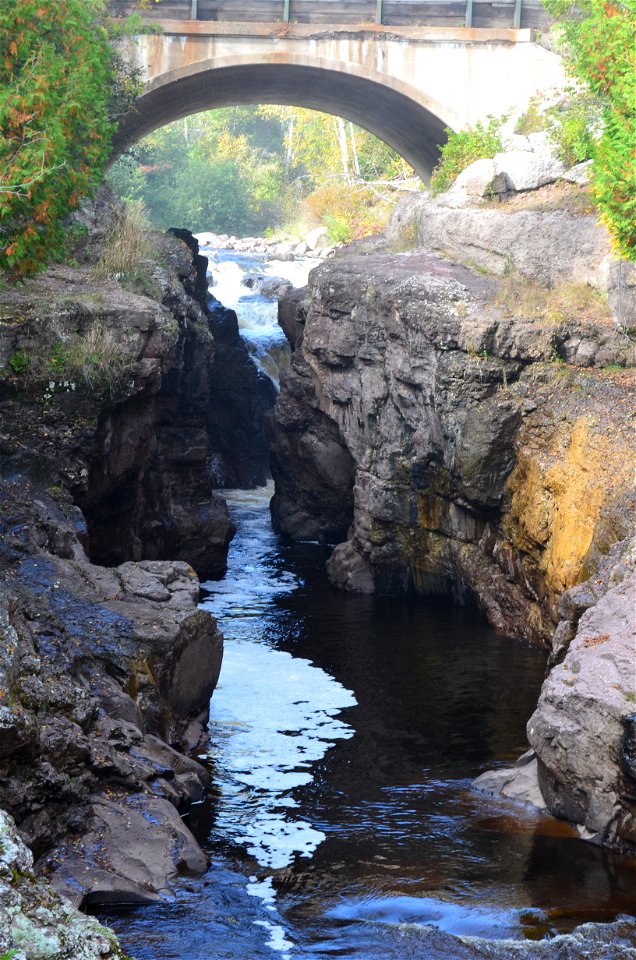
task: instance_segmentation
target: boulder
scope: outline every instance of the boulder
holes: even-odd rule
[[[563,163],[547,154],[516,150],[509,152],[497,154],[494,159],[495,175],[492,181],[492,193],[505,193],[511,191],[520,191],[533,190],[557,180],[565,170]]]
[[[492,184],[497,172],[495,161],[491,159],[480,159],[472,163],[458,175],[452,186],[451,190],[453,194],[463,192],[469,197],[484,197],[492,195]]]
[[[45,861],[52,885],[76,906],[102,904],[150,903],[173,897],[175,884],[181,875],[201,875],[207,867],[207,858],[169,800],[143,794],[133,795],[111,799],[97,798],[92,805],[93,826],[80,840],[71,841],[57,851],[55,859]]]
[[[543,687],[536,710],[528,723],[528,739],[538,758],[541,788],[551,812],[577,823],[580,835],[586,839],[632,850],[636,849],[636,823],[631,799],[636,789],[636,691],[634,687],[634,597],[636,593],[636,576],[633,571],[635,546],[629,546],[627,555],[607,566],[600,579],[605,586],[597,600],[581,615],[575,635],[569,644],[565,657],[553,667]]]
[[[590,184],[592,161],[588,160],[577,164],[564,171],[561,178],[566,181],[577,185],[584,186]]]
[[[318,226],[308,233],[305,238],[305,242],[310,252],[314,252],[322,250],[329,246],[328,232],[326,227],[322,226]]]
[[[515,766],[486,772],[474,780],[471,785],[476,791],[490,796],[502,798],[533,807],[542,812],[546,811],[547,807],[540,788],[537,759],[532,750],[518,760]]]
[[[565,209],[537,209],[509,208],[505,203],[470,208],[463,192],[464,204],[455,204],[453,190],[434,199],[425,194],[406,198],[397,205],[387,231],[389,243],[399,248],[401,238],[410,235],[417,236],[417,244],[498,276],[513,272],[548,287],[563,283],[585,283],[602,292],[624,289],[625,269],[632,266],[616,259],[606,230],[594,214],[577,215]],[[635,302],[631,291],[625,289],[622,296],[626,316]]]

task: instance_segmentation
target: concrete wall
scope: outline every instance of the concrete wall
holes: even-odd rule
[[[489,114],[497,115],[526,102],[538,90],[561,85],[564,80],[560,58],[532,42],[530,30],[390,27],[320,28],[307,24],[265,24],[164,21],[161,35],[141,35],[130,44],[129,57],[140,70],[146,84],[136,112],[123,123],[117,144],[121,149],[160,126],[192,113],[215,107],[248,103],[282,103],[318,109],[350,119],[387,141],[425,178],[436,161],[439,144],[445,141],[444,128],[463,129]]]

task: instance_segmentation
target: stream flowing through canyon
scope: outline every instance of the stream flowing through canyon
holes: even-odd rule
[[[205,800],[192,808],[188,821],[210,858],[208,873],[200,879],[185,878],[173,902],[107,916],[135,960],[257,960],[261,958],[391,960],[524,956],[541,939],[564,945],[560,957],[620,958],[633,955],[617,932],[616,947],[600,943],[585,954],[569,935],[580,923],[608,923],[636,912],[631,864],[580,840],[571,827],[532,811],[483,797],[470,789],[471,780],[484,770],[510,763],[526,749],[525,723],[535,707],[545,669],[545,652],[492,631],[477,612],[426,601],[345,594],[330,586],[324,566],[330,549],[314,543],[284,544],[272,530],[268,513],[272,486],[252,491],[224,491],[236,529],[224,580],[205,583],[201,607],[216,616],[226,641],[220,684],[212,697],[209,752],[212,786]],[[259,365],[270,372],[280,361],[283,334],[275,326],[275,306],[235,285],[265,265],[256,259],[229,254],[221,261],[214,296],[239,310],[242,330]],[[274,265],[270,271],[292,266],[294,283],[301,280],[299,265]]]

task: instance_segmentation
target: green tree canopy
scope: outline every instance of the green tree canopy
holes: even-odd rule
[[[337,238],[362,235],[380,228],[378,215],[385,219],[390,205],[369,183],[402,180],[412,175],[412,171],[394,151],[371,134],[342,119],[307,109],[285,106],[265,105],[222,108],[202,113],[175,122],[150,134],[113,166],[109,179],[118,194],[126,199],[143,199],[154,223],[159,226],[186,225],[196,232],[208,230],[246,235],[287,226],[291,228],[300,220],[321,221],[331,229],[337,219]]]
[[[111,99],[117,86],[117,58],[110,44],[103,0],[0,0],[0,268],[15,278],[32,273],[51,257],[60,254],[64,245],[63,219],[98,183],[108,156],[114,125],[110,112]]]
[[[630,0],[543,0],[549,12],[560,21],[564,43],[563,53],[572,76],[585,84],[601,105],[602,133],[594,148],[592,186],[603,220],[608,228],[617,248],[623,256],[636,260],[636,1]]]

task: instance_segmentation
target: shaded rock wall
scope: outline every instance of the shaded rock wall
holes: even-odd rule
[[[233,532],[224,501],[213,494],[215,465],[223,461],[222,481],[248,486],[264,481],[268,460],[261,414],[274,402],[274,387],[257,373],[235,325],[231,329],[199,304],[208,300],[197,258],[182,241],[166,237],[160,243],[161,264],[148,264],[148,283],[157,299],[124,290],[113,281],[97,281],[88,269],[57,268],[20,290],[8,291],[3,297],[3,319],[0,325],[0,404],[7,447],[15,452],[22,446],[39,454],[52,482],[69,487],[86,520],[88,549],[94,561],[111,566],[132,559],[187,559],[202,577],[219,576],[224,572],[227,547]],[[54,365],[55,358],[70,342],[92,336],[117,355],[117,370],[100,377],[88,369],[89,382]],[[30,368],[16,376],[9,361],[17,356],[26,357]]]
[[[271,469],[275,484],[275,492],[270,505],[273,527],[282,535],[291,539],[335,543],[345,538],[353,518],[353,485],[355,464],[334,421],[321,410],[310,368],[303,355],[302,347],[306,310],[303,291],[296,291],[279,304],[279,321],[287,336],[294,354],[294,361],[285,379],[285,385],[277,403],[275,419],[269,418],[268,425],[272,444],[271,455]]]
[[[478,781],[478,788],[539,805],[578,824],[584,838],[633,851],[635,782],[633,682],[633,566],[622,542],[630,533],[634,502],[629,466],[634,442],[632,344],[615,326],[577,322],[555,325],[520,316],[504,316],[496,303],[497,282],[423,251],[407,255],[370,254],[337,259],[313,271],[304,302],[297,296],[281,307],[282,323],[296,349],[271,423],[277,491],[272,507],[280,529],[294,537],[299,514],[301,533],[328,525],[329,486],[340,474],[318,469],[332,449],[348,451],[354,470],[336,483],[341,503],[353,491],[353,517],[347,540],[336,547],[327,565],[333,583],[352,591],[445,595],[458,600],[475,599],[496,629],[541,642],[552,640],[552,669],[528,728],[532,752],[511,771],[498,771]],[[608,369],[580,365],[583,356],[586,364],[602,358]],[[315,426],[327,420],[330,432]]]
[[[272,428],[277,493],[272,506],[280,529],[293,536],[299,510],[321,529],[328,525],[322,514],[331,502],[328,485],[336,485],[343,503],[351,490],[351,475],[336,466],[348,453],[355,467],[353,524],[347,541],[337,547],[329,564],[330,577],[342,588],[475,597],[497,628],[536,639],[547,639],[555,627],[560,594],[588,574],[600,553],[628,530],[630,492],[626,461],[630,430],[629,419],[607,418],[608,410],[627,408],[629,391],[619,373],[587,373],[564,364],[586,339],[617,360],[625,361],[631,352],[628,340],[611,328],[593,328],[583,323],[557,327],[528,319],[503,316],[495,304],[496,282],[428,254],[339,258],[313,272],[307,302],[295,310],[304,335],[283,385]],[[314,423],[330,422],[322,440]],[[334,468],[321,471],[319,463],[331,460]],[[311,521],[304,519],[301,530],[311,530]]]
[[[222,640],[212,617],[197,610],[199,583],[191,567],[183,562],[147,561],[108,569],[90,564],[75,533],[77,507],[44,489],[37,474],[25,467],[19,477],[3,477],[0,489],[3,584],[0,588],[0,628],[3,643],[0,658],[0,805],[15,818],[21,834],[38,858],[38,867],[78,905],[86,900],[153,900],[167,893],[180,872],[204,870],[206,860],[178,815],[200,798],[209,778],[205,769],[185,755],[197,747],[207,722],[209,701],[220,671]],[[124,825],[158,805],[151,843],[147,837],[143,869],[133,854],[130,830]],[[95,825],[107,797],[111,816],[119,817],[120,829],[106,840]]]
[[[217,454],[210,410],[221,399],[219,364],[242,395],[238,405],[252,418],[225,443],[223,456],[237,480],[263,467],[262,428],[255,413],[272,401],[235,330],[227,336],[207,309],[206,269],[191,237],[158,239],[158,260],[141,262],[135,292],[94,275],[95,246],[86,247],[83,267],[56,267],[19,287],[3,290],[0,326],[0,774],[0,806],[12,815],[36,858],[36,868],[74,903],[152,902],[170,895],[180,875],[204,871],[207,860],[181,817],[208,785],[208,771],[188,755],[200,748],[221,663],[222,638],[212,617],[197,609],[200,576],[221,575],[233,530],[224,501],[212,492],[211,462]],[[89,230],[103,243],[105,207]],[[0,907],[0,931],[11,920]]]

